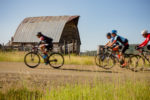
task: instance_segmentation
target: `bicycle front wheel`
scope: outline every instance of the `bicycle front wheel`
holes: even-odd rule
[[[28,67],[33,68],[37,67],[40,63],[40,57],[37,53],[31,52],[30,52],[26,54],[24,58],[24,62]]]
[[[115,57],[111,56],[110,56],[107,54],[100,54],[95,57],[95,61],[96,65],[105,69],[111,69],[113,66],[114,68],[114,66],[116,62],[115,61]]]
[[[127,59],[129,60],[125,60],[128,61],[128,68],[132,70],[136,68],[138,64],[138,58],[135,56],[131,56]]]
[[[142,71],[144,69],[145,63],[145,59],[143,57],[139,56],[138,57],[138,63],[136,67],[135,66],[135,70],[140,71]]]
[[[99,54],[95,56],[95,64],[100,67],[102,67],[102,62],[103,56],[102,55],[104,54]]]
[[[116,63],[117,59],[115,57],[111,56],[105,56],[102,62],[102,66],[104,66],[102,68],[106,69],[110,69],[116,65]]]
[[[130,61],[129,66],[132,71],[139,71],[143,69],[145,64],[145,63],[144,59],[140,56],[132,56],[131,58],[130,56]]]
[[[64,58],[62,54],[58,53],[52,53],[49,57],[49,65],[54,68],[57,69],[64,65]]]

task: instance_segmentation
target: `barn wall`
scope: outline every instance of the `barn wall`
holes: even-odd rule
[[[72,44],[72,47],[70,49],[71,51],[69,52],[74,53],[75,53],[79,54],[80,52],[80,45],[81,43],[79,35],[78,29],[74,22],[69,22],[71,23],[67,23],[64,28],[60,41],[60,45],[63,46],[63,45]],[[68,49],[67,50],[68,46],[65,46],[66,48],[65,52],[69,50]]]
[[[77,24],[78,24],[79,16],[70,16],[62,17],[60,16],[56,18],[54,17],[46,16],[48,17],[40,17],[26,18],[22,23],[25,24],[24,22],[33,22],[33,21],[36,22],[40,21],[41,23],[40,24],[38,23],[34,23],[36,27],[37,26],[39,27],[35,29],[34,30],[34,31],[36,30],[37,31],[37,29],[46,34],[46,36],[48,36],[47,34],[54,33],[52,34],[51,34],[54,39],[54,40],[58,40],[56,41],[54,41],[54,48],[56,51],[60,51],[64,53],[64,51],[68,51],[66,52],[67,54],[69,49],[70,51],[70,53],[75,53],[79,54],[80,52],[80,47],[81,43],[78,29]],[[22,39],[21,39],[15,35],[13,36],[17,39],[13,39],[13,46],[30,47],[37,44],[38,40],[36,37],[34,37],[35,39],[28,40],[28,36],[31,37],[30,34],[37,33],[35,32],[33,32],[33,30],[27,29],[31,27],[27,25],[23,26],[25,27],[20,27],[20,31],[25,28],[27,37],[25,36],[23,36],[23,40],[24,39],[27,41],[22,41]],[[56,21],[58,22],[56,26],[58,27],[54,27],[53,26],[51,30],[48,26],[50,24],[54,25],[53,22],[54,19],[58,19]],[[18,32],[19,37],[20,36],[20,32],[19,31],[16,31],[16,33]],[[42,22],[44,22],[47,21],[48,25],[43,23]],[[33,23],[32,24],[28,23],[29,24],[34,28]],[[61,20],[65,21],[63,25]],[[44,27],[42,26],[46,26],[46,30]],[[27,42],[31,42],[32,43],[27,43]],[[61,30],[60,28],[61,26]],[[53,21],[50,21],[51,20]],[[61,24],[58,24],[59,23]],[[59,30],[61,31],[58,31]],[[56,37],[53,37],[54,36]]]

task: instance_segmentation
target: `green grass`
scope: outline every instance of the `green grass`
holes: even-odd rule
[[[94,57],[88,56],[79,56],[71,55],[70,57],[66,55],[65,57],[64,55],[65,60],[65,64],[74,65],[95,65],[94,61]],[[19,52],[15,51],[11,52],[1,52],[0,50],[0,61],[3,62],[23,62],[24,61],[24,57],[27,52]],[[43,60],[42,61],[43,63]]]
[[[42,92],[41,92],[38,90],[30,90],[26,88],[22,88],[20,89],[11,89],[5,93],[0,92],[0,100],[40,100],[41,97],[42,99],[42,94],[43,96]]]
[[[65,60],[65,64],[70,65],[95,65],[95,60],[93,56],[78,56],[71,54],[73,55],[68,56],[70,55],[66,55],[64,56]],[[8,52],[4,52],[0,51],[0,62],[24,62],[24,57],[27,52],[20,52],[16,51]],[[144,66],[147,67],[149,67],[150,65],[147,61],[146,61]],[[43,62],[43,59],[41,58],[42,59],[41,62]],[[107,60],[106,63],[108,63]]]
[[[44,90],[38,91],[40,90],[30,90],[26,88],[18,89],[11,89],[4,93],[0,92],[0,100],[150,100],[150,85],[146,82],[134,82],[128,81],[124,83],[104,83],[98,82],[94,84],[90,85],[90,84],[69,84],[64,86],[52,87],[49,89],[42,91]]]
[[[23,52],[1,52],[0,50],[0,61],[4,61],[13,62],[23,62],[24,60],[24,55],[27,53]]]
[[[69,56],[65,56],[65,64],[68,64],[71,65],[69,64],[74,65],[95,65],[94,58],[95,57],[89,56],[77,56],[71,55],[69,59]]]

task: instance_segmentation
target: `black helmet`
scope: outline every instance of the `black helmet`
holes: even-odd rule
[[[111,33],[107,33],[106,36],[111,36]]]
[[[37,36],[42,36],[42,33],[41,32],[37,32]]]

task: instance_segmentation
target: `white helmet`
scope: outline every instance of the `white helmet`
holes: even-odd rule
[[[143,34],[147,34],[148,32],[148,30],[144,30],[140,33],[143,35]]]

